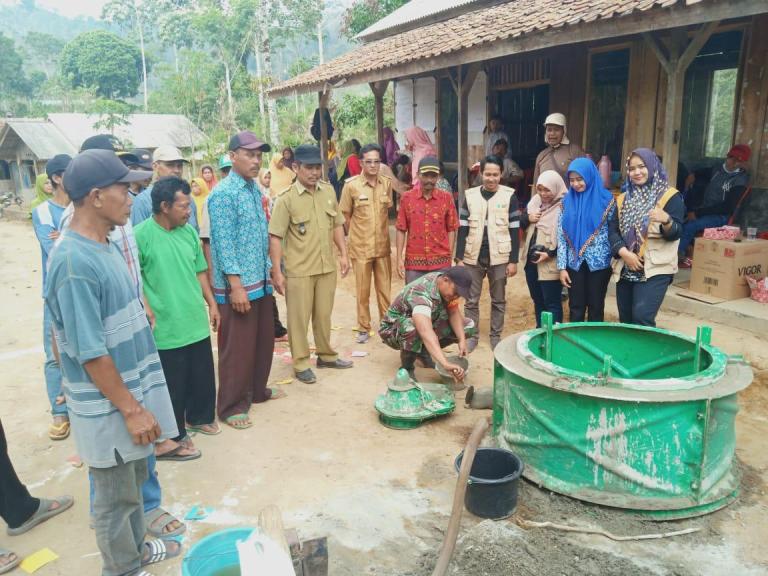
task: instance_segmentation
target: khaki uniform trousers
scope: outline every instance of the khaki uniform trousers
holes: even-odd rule
[[[374,287],[378,306],[379,320],[383,318],[390,305],[391,299],[390,295],[391,287],[391,260],[389,255],[377,258],[354,260],[352,262],[356,283],[357,314],[358,332],[371,332],[371,318],[369,305],[371,290],[371,280],[373,275]]]
[[[300,372],[310,368],[310,349],[308,339],[308,331],[310,319],[312,320],[312,326],[317,356],[324,361],[333,362],[338,358],[338,354],[332,347],[330,342],[331,328],[331,318],[334,301],[337,278],[337,271],[308,276],[286,278],[286,301],[289,343],[295,372]]]

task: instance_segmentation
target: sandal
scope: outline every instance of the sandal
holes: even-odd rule
[[[216,422],[208,424],[196,425],[192,425],[186,424],[185,427],[188,433],[199,433],[205,435],[211,435],[211,436],[220,434],[222,430],[221,429]]]
[[[7,528],[7,534],[10,536],[17,536],[25,533],[45,521],[63,512],[72,507],[74,501],[72,496],[61,496],[52,500],[46,499],[40,499],[40,503],[36,512],[27,521],[17,528]],[[56,502],[60,505],[56,508],[51,510],[51,506]]]
[[[253,426],[248,414],[237,414],[228,417],[224,419],[225,423],[231,427],[237,430],[241,430],[249,428]]]
[[[196,449],[190,454],[180,454],[180,452],[189,449],[180,443],[177,447],[161,455],[156,455],[156,460],[161,461],[178,461],[176,462],[195,460],[201,457],[201,450]]]
[[[155,538],[171,538],[182,535],[186,530],[186,525],[171,514],[163,509],[158,507],[145,514],[145,519],[147,527],[147,533]],[[173,530],[166,532],[165,528],[174,521],[179,522],[180,526]],[[158,521],[164,518],[164,521]]]
[[[268,388],[270,394],[267,400],[274,400],[283,398],[287,397],[287,393],[283,390],[279,388]]]
[[[10,557],[12,555],[16,556],[16,559],[11,561],[6,564],[0,565],[0,574],[4,574],[14,569],[19,566],[22,560],[18,555],[11,551],[0,548],[0,557],[6,556]]]
[[[49,427],[48,433],[49,439],[56,441],[63,440],[69,437],[70,433],[70,423],[68,420],[59,424],[51,423]]]
[[[142,554],[141,567],[157,563],[180,556],[182,549],[182,544],[174,540],[167,540],[159,538],[145,542],[144,544],[150,554],[146,559]],[[170,550],[168,546],[171,542],[177,546],[175,551]]]

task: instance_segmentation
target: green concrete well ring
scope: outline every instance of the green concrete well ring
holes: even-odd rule
[[[503,340],[495,349],[493,433],[499,445],[517,453],[526,464],[524,477],[553,491],[598,504],[636,510],[658,519],[673,519],[709,513],[730,503],[738,494],[739,477],[734,465],[737,394],[752,382],[752,370],[742,358],[728,356],[709,344],[711,329],[699,328],[696,339],[661,329],[612,323],[560,324],[515,335]]]

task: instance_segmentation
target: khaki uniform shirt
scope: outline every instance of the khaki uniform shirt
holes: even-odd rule
[[[334,189],[327,183],[321,181],[313,191],[304,187],[297,179],[291,186],[278,195],[269,224],[269,233],[283,239],[284,249],[285,273],[287,277],[301,277],[328,273],[336,270],[335,257],[333,247],[333,233],[335,228],[344,224],[344,218],[338,208]]]
[[[562,144],[556,150],[549,146],[540,152],[536,159],[533,177],[534,189],[540,174],[547,170],[553,170],[558,172],[568,187],[568,168],[570,164],[574,159],[585,156],[584,152],[578,144],[571,142],[568,144]]]
[[[346,181],[341,196],[339,208],[344,215],[350,216],[348,250],[351,259],[364,260],[390,256],[390,241],[388,223],[388,212],[392,204],[392,189],[391,180],[385,176],[379,175],[375,186],[370,185],[363,175],[358,175]]]

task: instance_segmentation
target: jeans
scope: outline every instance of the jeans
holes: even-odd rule
[[[692,221],[686,221],[683,225],[681,237],[678,249],[678,253],[681,258],[685,256],[686,250],[690,244],[694,241],[696,234],[707,228],[714,228],[724,226],[727,222],[729,217],[724,215],[704,215]]]
[[[162,498],[162,492],[158,477],[156,470],[156,457],[153,453],[147,459],[148,478],[142,485],[142,490],[144,513],[147,514],[153,510],[160,507]],[[94,490],[94,482],[93,477],[89,472],[90,494],[90,508],[91,514],[93,514]]]
[[[93,482],[94,490],[92,503],[93,509],[93,522],[98,546],[101,553],[103,564],[102,576],[123,576],[132,573],[141,566],[142,549],[146,531],[141,488],[147,479],[147,458],[124,463],[117,453],[117,465],[109,468],[89,468],[89,474]]]
[[[62,373],[53,353],[52,332],[52,320],[48,308],[44,303],[43,332],[43,341],[46,360],[45,359],[44,371],[47,393],[53,416],[67,416],[67,408],[65,403],[57,405],[56,398],[62,394]]]
[[[673,275],[669,274],[655,275],[643,282],[632,282],[622,279],[617,284],[616,290],[617,304],[620,322],[630,324],[649,326],[655,326],[655,319],[665,296],[668,286],[672,283]]]
[[[536,323],[537,328],[541,328],[541,316],[543,312],[551,312],[553,316],[553,322],[558,323],[563,322],[562,291],[562,286],[559,280],[539,280],[538,275],[538,266],[534,264],[528,263],[525,267],[525,273],[530,295],[534,303]]]

